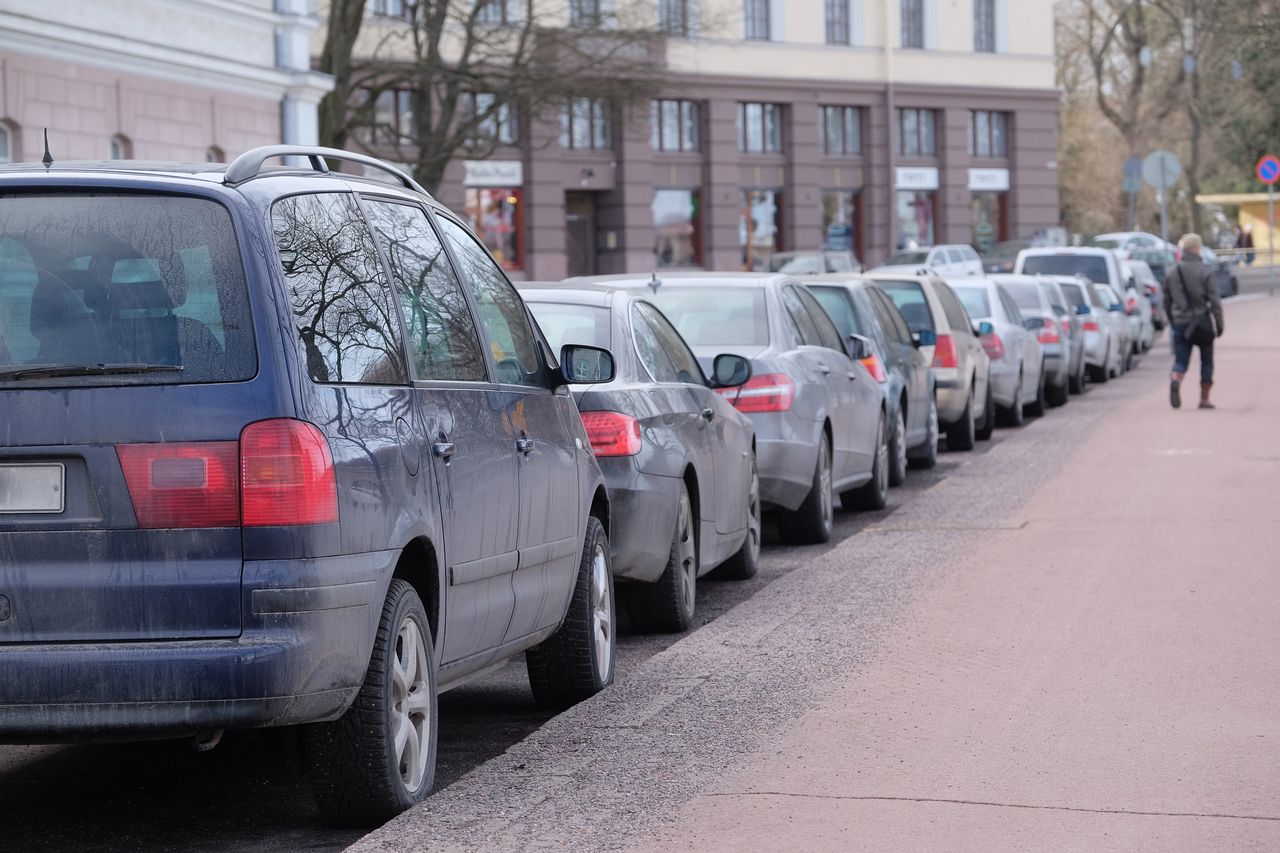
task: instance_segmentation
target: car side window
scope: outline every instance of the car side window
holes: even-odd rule
[[[537,340],[524,304],[501,270],[488,253],[463,227],[451,219],[441,216],[437,220],[457,260],[464,285],[468,287],[477,306],[480,320],[485,329],[500,383],[545,388],[548,384],[539,354]]]
[[[785,308],[799,332],[799,336],[803,345],[816,346],[821,346],[819,333],[799,296],[795,286],[784,286],[781,291],[782,299]]]
[[[656,383],[675,383],[679,381],[677,370],[659,342],[658,336],[645,315],[641,313],[638,304],[632,307],[631,314],[632,331],[640,361]]]
[[[658,309],[646,303],[639,303],[637,307],[649,324],[656,335],[659,342],[673,366],[679,382],[691,384],[706,385],[706,379],[696,358],[680,334]]]
[[[348,384],[404,384],[408,382],[399,319],[394,316],[390,292],[370,230],[351,193],[324,193],[293,196],[276,201],[272,209],[274,239],[285,276],[290,303],[307,373],[317,383]]]
[[[899,334],[899,330],[893,322],[892,313],[896,313],[896,309],[891,309],[884,304],[884,297],[878,294],[874,288],[867,288],[867,294],[873,311],[886,339],[891,342],[899,343],[903,342]]]
[[[819,345],[843,353],[847,353],[847,349],[842,342],[841,335],[829,317],[811,293],[805,290],[798,290],[797,295],[809,313],[819,336]]]
[[[884,307],[886,313],[889,318],[898,339],[904,345],[909,346],[913,344],[912,332],[903,314],[883,290],[877,287],[873,287],[868,290],[879,300]]]
[[[935,281],[934,285],[935,291],[941,303],[951,329],[952,334],[972,334],[972,328],[969,316],[963,307],[958,298],[947,284]]]
[[[997,286],[997,291],[1006,314],[1006,318],[1011,322],[1018,323],[1022,321],[1021,311],[1017,306],[1004,288]]]
[[[422,208],[407,204],[365,199],[370,221],[384,249],[405,322],[411,357],[418,379],[440,381],[486,381],[487,373],[478,331],[462,290],[440,240]]]

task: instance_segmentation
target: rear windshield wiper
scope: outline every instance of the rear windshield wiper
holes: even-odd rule
[[[184,368],[178,365],[135,363],[99,363],[97,364],[43,364],[16,366],[0,369],[0,381],[12,381],[35,378],[111,375],[122,374],[141,374],[171,372],[181,372]]]

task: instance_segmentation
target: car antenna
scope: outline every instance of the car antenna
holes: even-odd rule
[[[657,275],[655,270],[651,275],[651,279],[649,283],[649,286],[655,294],[657,293],[662,281]]]
[[[44,152],[42,160],[43,165],[48,169],[55,162],[50,152],[48,138],[47,126],[43,131],[44,141]]]

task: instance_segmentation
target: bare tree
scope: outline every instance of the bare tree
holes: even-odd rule
[[[348,128],[347,114],[352,95],[353,51],[361,32],[366,10],[366,0],[329,0],[328,19],[324,43],[319,63],[319,70],[331,74],[335,83],[334,89],[323,98],[319,107],[320,139],[323,144],[339,148],[346,147]]]

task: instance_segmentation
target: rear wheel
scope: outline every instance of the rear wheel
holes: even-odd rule
[[[556,634],[526,652],[526,665],[535,701],[543,708],[564,709],[599,692],[613,682],[616,645],[615,628],[615,600],[607,537],[600,519],[591,516],[588,520],[583,551],[573,594],[565,621]]]
[[[394,579],[385,599],[367,675],[354,703],[339,720],[305,727],[306,758],[314,796],[325,821],[344,827],[376,826],[425,799],[434,782],[438,718],[434,658],[429,623],[419,595],[407,581]]]
[[[639,583],[631,586],[626,601],[632,621],[640,631],[671,633],[685,631],[692,625],[695,612],[698,563],[695,520],[687,485],[682,482],[679,488],[676,523],[667,565],[663,573],[655,583]]]
[[[886,507],[890,480],[890,470],[891,462],[890,441],[887,435],[886,417],[882,411],[880,418],[870,480],[863,486],[841,493],[841,502],[845,509],[877,510]]]
[[[797,510],[784,513],[779,526],[782,538],[792,544],[818,544],[827,542],[831,536],[833,528],[833,483],[830,441],[824,433],[819,443],[817,462],[810,491],[805,500]]]
[[[960,451],[972,450],[975,445],[975,427],[973,390],[971,385],[969,397],[965,408],[959,420],[947,427],[947,444],[949,450]]]
[[[1084,393],[1087,377],[1088,379],[1089,368],[1082,353],[1079,366],[1075,375],[1069,379],[1068,389],[1071,394],[1079,394]]]
[[[762,533],[762,516],[759,480],[756,458],[753,453],[751,460],[750,483],[748,495],[748,527],[746,539],[739,551],[710,573],[708,577],[720,580],[747,580],[758,572]]]
[[[888,480],[890,486],[901,486],[907,478],[908,460],[906,442],[906,416],[905,411],[900,404],[889,446],[889,463]]]
[[[997,412],[994,400],[994,392],[990,381],[988,381],[985,396],[985,402],[984,417],[976,433],[977,439],[985,441],[992,437],[997,418]]]
[[[1027,404],[1026,412],[1033,417],[1041,417],[1045,414],[1047,406],[1047,376],[1042,362],[1037,389],[1036,397],[1031,403]]]
[[[937,460],[939,433],[939,424],[935,397],[931,394],[927,422],[927,437],[924,443],[913,449],[909,452],[908,456],[911,467],[921,469],[929,469],[935,467]]]
[[[1023,400],[1023,389],[1024,375],[1020,369],[1015,385],[1014,398],[1012,403],[1009,407],[1000,410],[1000,419],[1005,426],[1020,427],[1025,423],[1025,412]]]

